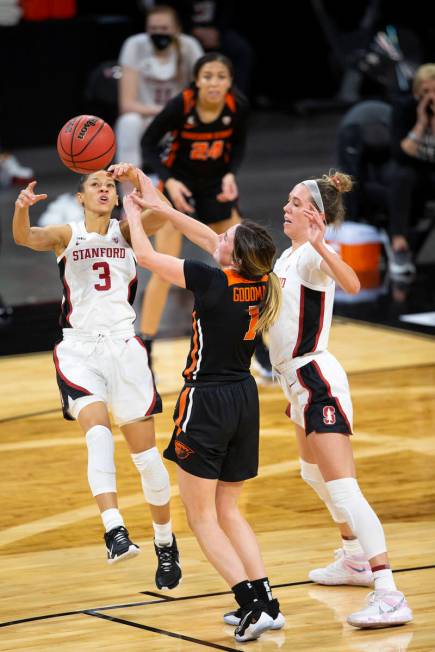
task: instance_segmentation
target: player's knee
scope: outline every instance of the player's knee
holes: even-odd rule
[[[130,455],[141,476],[142,485],[145,497],[148,503],[157,506],[161,506],[167,504],[170,498],[170,489],[169,476],[166,468],[164,465],[157,447],[153,447],[140,453]]]
[[[334,504],[329,493],[319,468],[316,464],[309,463],[302,459],[300,459],[300,463],[301,467],[300,471],[302,479],[316,492],[320,499],[324,502],[330,513],[335,523],[340,523],[348,521],[343,514]]]
[[[366,502],[361,492],[356,478],[348,477],[335,480],[325,483],[328,492],[332,503],[337,511],[354,531],[356,527],[355,514],[358,511],[361,501]]]
[[[114,460],[114,445],[112,433],[106,426],[99,425],[95,425],[88,430],[86,434],[86,440],[88,451],[88,480],[93,496],[103,493],[116,492],[116,472]]]
[[[216,500],[216,508],[217,518],[219,523],[224,530],[233,523],[240,519],[240,512],[237,505],[234,502],[225,500],[226,501],[222,501]]]

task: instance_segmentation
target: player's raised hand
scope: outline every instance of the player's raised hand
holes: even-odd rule
[[[304,208],[304,214],[308,217],[309,221],[308,234],[308,239],[310,243],[314,246],[319,243],[323,242],[326,226],[324,214],[313,208]]]
[[[120,162],[112,165],[106,171],[111,175],[113,179],[120,182],[124,182],[129,181],[135,185],[137,185],[137,178],[138,168],[129,163]]]
[[[32,180],[24,189],[20,191],[15,203],[16,207],[21,208],[28,208],[32,206],[42,200],[44,200],[47,198],[47,194],[35,194],[34,190],[37,182]]]

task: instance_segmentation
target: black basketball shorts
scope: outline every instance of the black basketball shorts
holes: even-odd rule
[[[257,387],[254,378],[251,376],[239,382],[217,385],[205,385],[185,386],[181,392],[174,411],[174,431],[170,442],[163,455],[167,459],[174,461],[188,473],[205,479],[217,479],[228,482],[239,482],[256,476],[258,471],[259,425],[259,407]]]

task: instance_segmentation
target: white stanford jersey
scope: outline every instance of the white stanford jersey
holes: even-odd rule
[[[269,347],[271,363],[278,371],[284,372],[292,367],[296,368],[308,361],[306,357],[313,353],[327,350],[333,309],[335,282],[320,269],[322,258],[314,249],[308,241],[294,251],[290,248],[284,251],[275,264],[274,271],[280,279],[282,290],[282,306],[278,318],[269,331]]]
[[[59,267],[60,277],[64,287],[60,325],[64,328],[72,327],[89,333],[106,332],[131,331],[136,315],[132,306],[137,288],[136,261],[132,248],[123,237],[117,220],[111,219],[109,225],[108,232],[104,235],[86,231],[84,222],[68,224],[72,230],[72,235],[67,247],[57,260]]]

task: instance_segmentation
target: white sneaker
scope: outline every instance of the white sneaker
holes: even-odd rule
[[[245,612],[234,634],[237,642],[244,642],[257,639],[265,631],[272,628],[273,622],[273,618],[267,613],[258,609],[252,609],[246,612]]]
[[[413,617],[411,609],[409,608],[403,593],[399,591],[392,591],[384,589],[380,589],[369,594],[367,600],[367,606],[361,610],[353,613],[348,616],[346,620],[351,625],[358,628],[381,628],[404,624],[412,621]]]
[[[282,628],[285,624],[285,619],[284,615],[280,612],[279,607],[279,603],[275,598],[273,600],[265,604],[267,612],[271,617],[273,619],[273,623],[270,627],[271,630],[277,630]],[[239,626],[239,625],[243,615],[242,609],[240,607],[237,610],[225,613],[223,619],[226,624]]]
[[[344,549],[340,548],[334,552],[335,561],[323,568],[315,569],[309,572],[308,576],[310,580],[318,584],[329,585],[346,585],[369,586],[373,584],[374,578],[368,561],[364,555],[349,555],[345,553]]]
[[[18,162],[17,158],[13,155],[9,155],[3,160],[1,164],[2,168],[2,172],[8,176],[11,181],[18,181],[20,180],[29,181],[33,178],[34,174],[32,168],[23,166]]]

